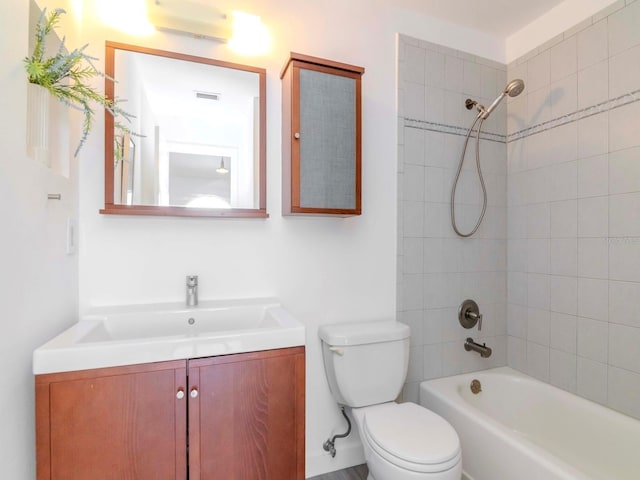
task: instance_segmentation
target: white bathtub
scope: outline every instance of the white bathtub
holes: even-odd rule
[[[461,440],[464,478],[471,480],[554,480],[558,479],[623,480],[640,480],[640,421],[634,419],[539,381],[506,367],[423,382],[420,389],[421,404],[444,417],[454,426]],[[482,391],[474,396],[469,386],[474,378],[482,384]]]

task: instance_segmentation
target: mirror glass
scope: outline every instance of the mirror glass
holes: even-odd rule
[[[121,118],[114,119],[109,113],[105,117],[105,208],[101,213],[157,215],[218,216],[232,217],[266,216],[265,165],[266,73],[263,69],[163,51],[107,42],[106,59],[106,75],[116,80],[105,80],[106,95],[120,101],[119,106],[134,117],[129,124]],[[118,128],[117,123],[124,124],[129,132]]]

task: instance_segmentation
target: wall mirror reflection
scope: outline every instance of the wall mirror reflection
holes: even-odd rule
[[[126,100],[125,109],[135,116],[128,127],[131,135],[114,127],[113,116],[105,114],[105,207],[100,213],[113,214],[244,217],[266,217],[266,150],[265,146],[266,116],[266,73],[264,69],[175,53],[122,44],[106,42],[106,74],[116,80],[105,79],[105,91],[110,98]]]

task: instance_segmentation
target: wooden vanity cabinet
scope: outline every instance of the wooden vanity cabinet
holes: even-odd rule
[[[361,78],[364,68],[291,52],[290,57],[281,74],[283,97],[282,153],[283,157],[283,215],[321,215],[348,216],[361,214],[361,116]]]
[[[38,480],[86,480],[119,479],[154,480],[186,478],[186,400],[178,401],[175,392],[186,387],[186,365],[183,360],[160,363],[69,372],[36,376],[36,447]]]
[[[266,480],[305,479],[304,446],[304,352],[302,348],[279,350],[208,358],[189,361],[189,384],[198,385],[199,390],[197,406],[190,404],[189,415],[190,437],[189,464],[190,480]]]
[[[215,357],[40,375],[36,375],[36,438],[37,480],[300,480],[304,479],[305,369],[304,346]]]

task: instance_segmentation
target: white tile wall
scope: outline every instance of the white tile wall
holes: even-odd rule
[[[609,111],[609,151],[613,152],[624,149],[633,147],[638,145],[638,140],[640,137],[640,124],[637,120],[640,116],[640,102],[636,102],[613,110]]]
[[[610,275],[610,280],[617,280],[633,282],[640,282],[640,240],[637,238],[623,239],[611,239],[609,247]]]
[[[570,200],[560,201],[550,203],[550,234],[551,238],[577,238],[577,200],[571,198]]]
[[[605,60],[585,68],[578,73],[577,84],[578,100],[577,105],[580,110],[605,101],[609,98],[609,62]]]
[[[609,62],[610,66],[610,83],[609,98],[615,98],[628,92],[637,90],[640,79],[640,46],[632,48],[612,57]]]
[[[551,101],[551,117],[556,118],[570,113],[576,110],[578,102],[578,87],[577,74],[573,72],[573,74],[552,83],[550,87],[549,94]]]
[[[586,398],[599,403],[606,404],[608,395],[607,388],[607,365],[602,363],[597,362],[578,356],[577,359],[577,393]]]
[[[577,360],[576,356],[562,351],[551,349],[550,352],[550,383],[571,392],[575,392],[577,388]]]
[[[549,85],[551,80],[550,67],[550,53],[549,50],[541,53],[532,59],[527,64],[527,86],[530,91],[535,91],[538,89]]]
[[[636,167],[640,159],[640,148],[636,147],[611,153],[609,157],[609,162],[608,166],[609,170],[608,180],[609,186],[609,193],[616,194],[640,192],[640,170]]]
[[[578,237],[608,237],[609,215],[609,199],[606,195],[601,197],[596,197],[582,198],[578,200]]]
[[[549,143],[548,147],[552,155],[552,163],[568,162],[578,158],[578,133],[577,123],[569,123],[548,131],[549,137]]]
[[[605,154],[608,152],[609,138],[609,114],[607,112],[584,118],[578,121],[578,154],[579,158],[583,159],[597,155]]]
[[[608,323],[581,317],[578,320],[577,354],[582,357],[602,363],[606,363],[608,356],[608,333],[609,335]]]
[[[608,58],[608,39],[607,20],[605,19],[593,24],[593,25],[577,34],[577,65],[578,69],[583,69]]]
[[[577,69],[577,46],[576,37],[574,36],[565,41],[561,42],[550,49],[550,81],[554,82],[576,73]]]
[[[576,354],[577,350],[577,317],[572,315],[563,314],[555,312],[551,312],[550,317],[550,346],[554,349],[569,353]]]
[[[550,272],[552,275],[577,276],[577,240],[570,238],[563,238],[555,239],[551,239]]]
[[[640,23],[640,3],[635,2],[614,13],[608,17],[608,29],[609,55],[613,56],[627,49],[640,44],[640,29],[637,28]]]
[[[619,2],[510,66],[509,71],[464,53],[420,42],[400,40],[399,137],[398,315],[412,327],[410,376],[402,394],[406,400],[417,400],[419,380],[506,364],[572,392],[640,418],[640,224],[640,101],[602,111],[607,100],[640,90],[640,2]],[[449,192],[461,147],[460,136],[404,127],[404,117],[466,127],[473,114],[458,107],[468,95],[489,103],[510,78],[522,78],[527,86],[522,95],[507,100],[485,125],[494,131],[512,133],[601,103],[599,113],[503,145],[482,141],[483,163],[490,199],[487,217],[473,239],[457,239],[449,224]],[[459,188],[457,213],[461,224],[472,226],[479,210],[480,193],[471,160],[467,159]],[[462,329],[455,318],[457,306],[467,295],[477,298],[486,317],[483,335]],[[463,351],[461,341],[470,333],[495,348],[489,361]]]
[[[609,316],[610,322],[640,328],[640,283],[630,282],[609,281]]]
[[[550,302],[549,307],[551,311],[561,313],[569,314],[573,315],[577,314],[577,301],[578,293],[577,278],[573,277],[556,275],[552,275],[550,278]]]
[[[640,235],[640,100],[608,109],[607,102],[640,89],[640,1],[617,3],[570,32],[509,66],[508,78],[524,77],[526,90],[508,103],[507,122],[508,133],[512,134],[549,120],[600,104],[593,115],[508,143],[507,246],[508,288],[507,325],[507,360],[509,365],[562,388],[640,418]]]
[[[578,278],[578,316],[604,321],[608,321],[609,315],[608,308],[609,302],[608,281],[599,279]]]
[[[607,195],[609,191],[609,156],[605,154],[603,155],[598,155],[581,158],[578,162],[578,197],[581,198]]]
[[[550,351],[549,347],[540,345],[532,342],[527,342],[526,361],[526,373],[540,380],[547,382],[549,381],[550,369]]]
[[[482,167],[488,195],[488,207],[481,229],[470,239],[457,238],[450,225],[450,190],[457,167],[464,137],[404,126],[405,117],[465,128],[469,127],[474,114],[464,109],[464,99],[471,97],[485,104],[490,103],[506,84],[506,68],[466,54],[423,42],[406,41],[400,37],[400,89],[402,93],[399,123],[400,133],[399,184],[398,317],[411,326],[412,335],[409,373],[403,393],[403,399],[417,401],[418,383],[422,380],[507,364],[507,218],[507,159],[506,144],[485,140],[481,142]],[[475,144],[470,145],[456,196],[456,216],[463,230],[474,226],[481,208],[482,196],[474,161]],[[468,331],[459,325],[456,309],[465,298],[475,298],[484,314],[482,331]],[[472,352],[466,352],[462,345],[467,335],[488,344],[495,353],[487,360]],[[485,124],[484,131],[506,135],[506,102]],[[549,230],[548,205],[547,213],[541,212],[540,227]]]
[[[608,395],[609,405],[616,409],[640,419],[640,375],[626,370],[614,367],[609,367],[608,372]]]
[[[548,346],[550,337],[550,311],[542,309],[529,308],[527,311],[527,340],[541,345]]]

